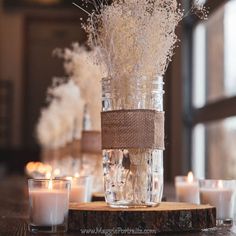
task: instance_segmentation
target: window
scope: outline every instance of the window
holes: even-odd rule
[[[218,5],[213,1],[206,1],[214,9],[210,9],[211,13],[208,20],[204,22],[200,21],[192,24],[192,42],[191,46],[192,54],[192,88],[190,88],[192,92],[192,98],[190,114],[191,118],[190,132],[191,144],[191,162],[192,168],[197,177],[201,178],[205,177],[210,178],[236,178],[236,80],[236,31],[234,30],[236,22],[236,0],[230,1],[217,1]]]

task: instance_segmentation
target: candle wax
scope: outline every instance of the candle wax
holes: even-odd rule
[[[217,219],[223,220],[228,219],[232,219],[233,217],[233,190],[229,189],[222,188],[214,189],[210,189],[204,188],[200,190],[200,195],[201,203],[204,204],[209,204],[216,207]]]
[[[175,184],[176,189],[176,193],[177,201],[181,202],[185,202],[199,204],[200,200],[199,199],[199,187],[197,182],[179,182]]]
[[[62,190],[46,189],[41,189],[37,190],[32,190],[29,192],[30,198],[30,206],[32,209],[32,216],[31,222],[36,225],[41,226],[59,225],[63,223],[66,215],[67,215],[68,211],[68,203],[69,205],[68,196],[69,198],[67,191]]]

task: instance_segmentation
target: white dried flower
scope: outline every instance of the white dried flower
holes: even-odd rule
[[[97,63],[95,54],[97,54],[98,49],[96,48],[90,51],[86,50],[84,47],[80,47],[78,43],[74,43],[71,48],[67,48],[64,50],[57,50],[56,53],[64,59],[64,65],[66,72],[71,79],[79,86],[81,92],[81,96],[85,102],[87,106],[88,112],[90,115],[93,130],[101,130],[100,123],[101,99],[101,79],[107,75],[105,67],[103,63]]]
[[[48,93],[50,95],[51,99],[50,103],[48,107],[42,110],[41,115],[37,127],[37,135],[39,143],[44,147],[49,148],[57,148],[63,146],[67,143],[72,141],[74,137],[75,138],[80,138],[82,129],[82,122],[83,116],[84,102],[80,96],[80,92],[78,87],[73,80],[69,80],[68,82],[49,88]]]
[[[146,88],[157,75],[164,75],[169,63],[172,59],[173,51],[178,40],[177,36],[175,32],[177,26],[184,16],[183,11],[177,0],[115,0],[109,5],[106,0],[101,0],[96,3],[96,1],[85,1],[95,5],[95,11],[91,14],[87,24],[83,26],[89,35],[89,43],[93,46],[98,46],[101,48],[99,56],[107,66],[109,75],[113,80],[113,86],[119,86],[120,97],[128,97],[132,90],[131,85],[135,86],[137,79],[146,78],[145,83]]]
[[[204,2],[197,0],[195,0],[190,10],[190,12],[194,14],[200,18],[200,19],[205,20],[208,18],[209,12],[209,8],[208,8],[204,5],[205,1]]]
[[[110,74],[115,78],[123,77],[128,78],[139,76],[146,76],[152,78],[158,75],[163,75],[165,71],[173,53],[173,47],[177,40],[175,29],[179,21],[182,19],[183,13],[178,7],[176,0],[128,0],[120,1],[116,0],[110,5],[104,5],[101,10],[101,14],[92,14],[86,29],[90,35],[90,43],[101,46],[101,56],[108,66]]]
[[[92,14],[85,28],[89,34],[89,41],[92,46],[98,46],[101,48],[99,56],[106,64],[108,69],[108,73],[115,81],[114,86],[119,87],[120,97],[128,97],[132,90],[131,85],[135,85],[136,78],[147,78],[146,84],[150,84],[150,81],[154,79],[157,75],[164,75],[173,53],[174,46],[178,39],[175,33],[175,29],[178,23],[183,18],[183,13],[179,8],[176,0],[116,0],[110,5],[100,5],[100,11]]]

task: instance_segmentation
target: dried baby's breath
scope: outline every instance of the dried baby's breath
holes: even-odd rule
[[[96,55],[99,48],[95,48],[89,51],[85,48],[81,46],[77,43],[73,43],[71,47],[63,50],[57,49],[54,53],[64,59],[64,65],[66,73],[69,77],[69,78],[73,80],[80,89],[82,98],[85,102],[90,116],[93,130],[100,130],[101,128],[100,120],[101,102],[100,102],[102,94],[101,91],[101,79],[107,75],[106,69],[103,63],[96,63]]]
[[[48,95],[50,95],[50,102],[47,108],[42,109],[40,118],[36,128],[37,138],[40,145],[45,148],[56,148],[64,146],[66,143],[70,142],[75,138],[80,138],[82,130],[82,126],[83,112],[84,102],[82,98],[81,100],[79,87],[71,79],[66,82],[62,83],[59,77],[53,81],[53,86],[48,89]]]
[[[88,33],[89,37],[89,43],[92,47],[97,46],[101,47],[100,56],[101,60],[105,62],[107,66],[109,75],[116,81],[116,84],[120,84],[123,89],[129,87],[130,84],[135,84],[135,79],[140,78],[147,78],[147,83],[158,75],[164,75],[169,63],[172,58],[174,49],[178,40],[177,36],[175,32],[177,26],[184,16],[184,12],[180,4],[177,3],[177,0],[114,0],[110,5],[104,0],[83,0],[88,4],[94,5],[95,10],[91,13],[87,23],[84,27]],[[207,15],[207,12],[203,5],[195,4],[192,9],[198,15],[205,19]]]
[[[184,15],[176,0],[115,0],[109,5],[103,4],[104,2],[99,5],[99,11],[94,11],[90,16],[85,28],[89,36],[89,43],[92,47],[97,46],[101,48],[99,56],[104,61],[107,66],[109,75],[115,83],[112,83],[119,91],[121,97],[127,98],[135,89],[134,87],[138,79],[145,78],[145,86],[151,82],[157,75],[164,75],[168,65],[171,60],[173,54],[173,50],[178,39],[175,31],[176,27]],[[124,99],[122,103],[127,104],[127,99]]]
[[[192,6],[190,12],[194,14],[200,18],[202,20],[207,20],[209,13],[209,8],[204,5],[204,3],[201,3],[201,1],[196,0]]]
[[[122,78],[126,79],[144,76],[149,78],[153,78],[157,75],[163,75],[172,57],[174,46],[177,41],[177,37],[174,30],[183,16],[183,13],[175,0],[126,0],[122,1],[116,0],[110,5],[104,5],[100,6],[100,13],[96,14],[96,12],[92,13],[88,23],[86,29],[89,34],[89,41],[91,45],[99,45],[101,48],[101,56],[108,66],[109,73],[113,78],[118,79]]]

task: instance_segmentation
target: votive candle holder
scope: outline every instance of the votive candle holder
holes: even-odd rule
[[[69,198],[70,188],[71,184],[69,180],[47,179],[28,179],[29,201],[29,223],[28,227],[30,232],[37,233],[63,233],[67,231],[68,225]]]
[[[231,226],[233,222],[234,209],[234,205],[235,199],[234,201],[235,187],[235,180],[215,180],[208,179],[204,180],[199,180],[200,190],[200,200],[201,204],[209,204],[216,207],[216,212],[217,226]]]

